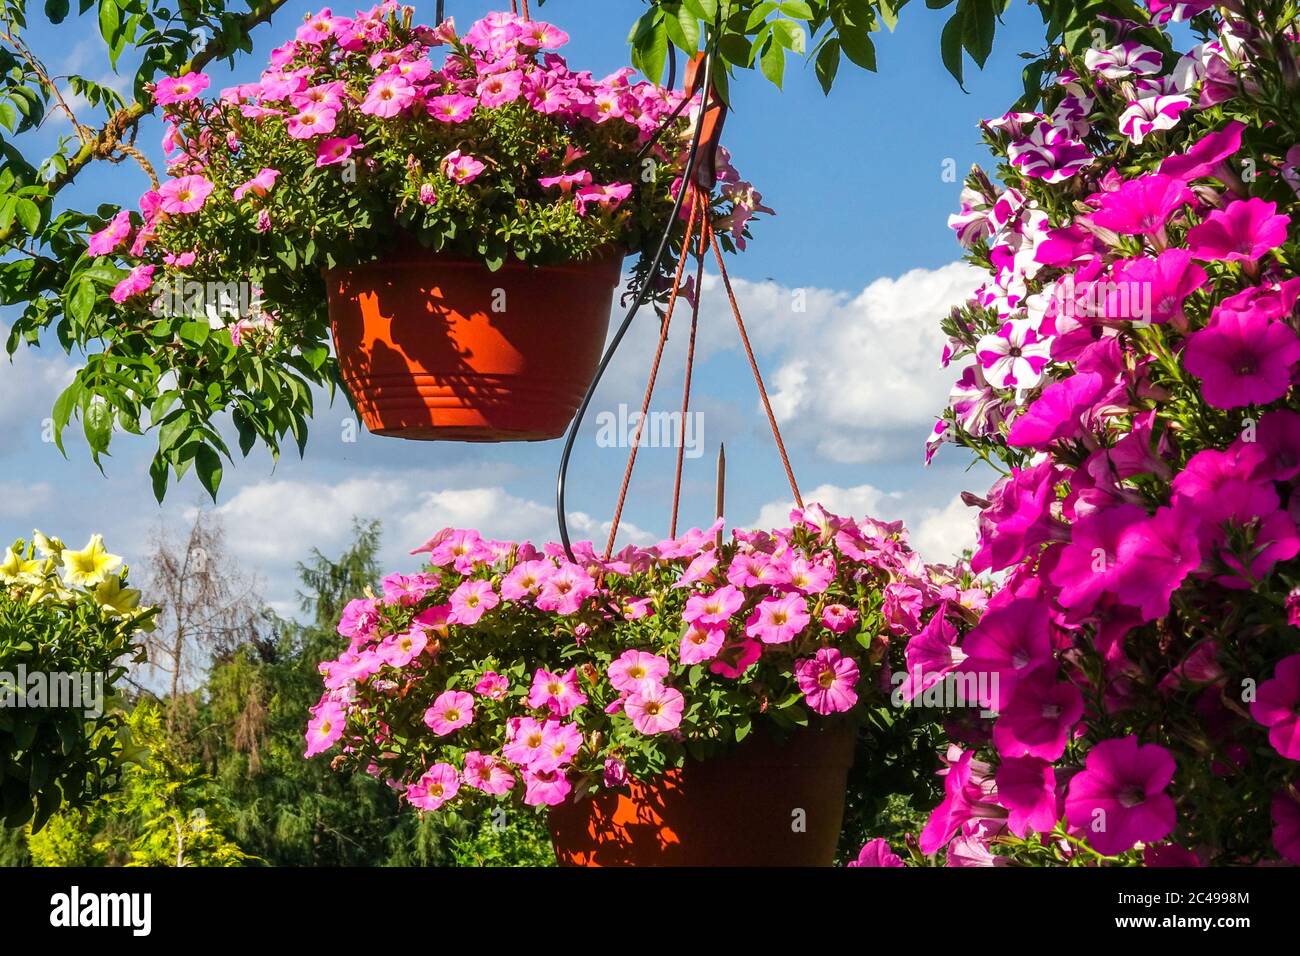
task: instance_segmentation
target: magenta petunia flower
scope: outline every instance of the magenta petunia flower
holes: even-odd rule
[[[1042,450],[1058,440],[1076,438],[1084,431],[1082,421],[1085,414],[1101,396],[1105,385],[1099,373],[1085,373],[1073,375],[1044,389],[1041,395],[1013,423],[1008,436],[1008,444]]]
[[[980,622],[966,637],[960,648],[967,656],[958,666],[958,672],[989,678],[987,699],[980,700],[981,706],[1001,711],[1009,701],[1019,679],[1052,659],[1050,608],[1045,603],[1031,598],[1017,598],[1005,605],[988,611]]]
[[[810,621],[806,599],[798,594],[788,594],[781,597],[766,598],[756,606],[746,621],[746,634],[767,644],[782,644],[790,642],[803,631]]]
[[[1193,508],[1177,505],[1171,508],[1159,508],[1153,516],[1130,523],[1121,532],[1116,553],[1116,565],[1124,570],[1118,579],[1117,594],[1123,603],[1138,609],[1144,621],[1156,620],[1168,614],[1172,595],[1186,578],[1201,562],[1199,539],[1200,520]]]
[[[1286,241],[1290,217],[1277,212],[1277,204],[1257,198],[1235,201],[1224,209],[1215,210],[1204,222],[1189,231],[1187,241],[1194,257],[1200,259],[1254,262]]]
[[[959,633],[956,628],[948,619],[945,606],[941,606],[924,628],[907,641],[904,652],[907,669],[906,677],[899,687],[899,692],[903,700],[910,701],[955,670],[965,658],[965,654],[956,644]]]
[[[1260,481],[1285,481],[1300,475],[1300,413],[1287,409],[1281,409],[1270,412],[1261,417],[1258,423],[1254,442],[1258,448],[1257,463],[1251,473],[1251,478]],[[1242,440],[1238,439],[1237,445],[1243,444]]]
[[[1284,788],[1275,794],[1271,803],[1271,818],[1273,825],[1272,839],[1275,848],[1281,858],[1290,864],[1300,866],[1300,798],[1292,788]]]
[[[1059,818],[1055,771],[1047,760],[1028,756],[1005,758],[1000,762],[995,775],[998,802],[1008,810],[1007,827],[1016,835],[1024,839],[1030,832],[1049,833],[1054,828]]]
[[[1145,508],[1130,504],[1121,505],[1095,510],[1076,522],[1071,529],[1071,541],[1062,550],[1056,565],[1049,574],[1049,579],[1060,591],[1058,598],[1060,605],[1086,614],[1093,609],[1104,593],[1113,591],[1126,579],[1128,572],[1118,559],[1119,543],[1122,535],[1128,527],[1146,518]]]
[[[1165,791],[1176,772],[1176,763],[1168,750],[1156,744],[1140,745],[1136,736],[1101,741],[1088,754],[1084,770],[1071,778],[1065,802],[1066,816],[1071,826],[1081,830],[1093,848],[1105,856],[1126,852],[1136,844],[1157,842],[1165,838],[1175,827],[1176,813],[1174,802]]]
[[[1267,404],[1285,395],[1291,384],[1292,368],[1300,359],[1300,337],[1284,322],[1271,320],[1264,312],[1256,308],[1240,311],[1220,307],[1215,312],[1210,324],[1192,335],[1186,345],[1183,362],[1187,370],[1201,379],[1204,398],[1212,407],[1230,409],[1255,404]]]
[[[188,175],[167,181],[159,188],[160,207],[163,212],[175,215],[190,214],[202,208],[214,188],[214,184],[201,175]]]
[[[855,626],[858,620],[858,612],[842,604],[833,603],[825,606],[822,613],[821,620],[822,625],[833,633],[842,635]]]
[[[896,868],[906,867],[904,863],[900,857],[893,852],[888,842],[882,838],[877,838],[866,843],[862,848],[857,858],[846,865],[850,868],[860,867],[875,868],[879,867]]]
[[[464,691],[448,690],[441,694],[426,711],[423,718],[425,724],[438,736],[445,736],[462,727],[469,725],[474,719],[473,697]]]
[[[710,665],[710,672],[732,679],[738,679],[762,654],[762,643],[752,638],[743,638],[725,643],[718,656]]]
[[[166,77],[158,81],[154,94],[155,103],[162,106],[193,100],[200,96],[210,85],[210,78],[203,73],[190,73],[179,77]]]
[[[675,689],[654,683],[644,683],[626,699],[625,710],[637,731],[648,736],[673,731],[680,725],[685,702],[682,694]]]
[[[305,23],[298,27],[295,37],[297,42],[313,45],[321,45],[335,35],[337,22],[328,7],[310,16]]]
[[[1224,160],[1238,152],[1240,148],[1245,124],[1234,120],[1226,124],[1225,129],[1205,135],[1184,154],[1167,157],[1160,165],[1158,172],[1186,181],[1216,174]]]
[[[1192,261],[1192,256],[1189,250],[1174,248],[1166,250],[1154,259],[1143,257],[1118,264],[1115,280],[1118,294],[1124,295],[1131,308],[1133,302],[1146,302],[1149,308],[1149,314],[1129,316],[1156,324],[1174,323],[1181,326],[1185,321],[1183,305],[1189,295],[1204,286],[1208,278],[1204,269]]]
[[[580,216],[585,216],[593,204],[603,211],[611,211],[617,209],[619,205],[631,195],[632,187],[631,183],[614,183],[605,185],[590,185],[577,190],[574,197],[578,212]]]
[[[859,676],[859,670],[855,660],[844,656],[835,648],[820,648],[814,657],[797,660],[794,669],[797,683],[811,709],[816,713],[824,715],[850,710],[857,702],[858,695],[855,689]]]
[[[1071,732],[1083,713],[1083,698],[1077,687],[1067,682],[1058,682],[1054,666],[1043,666],[1018,681],[1009,703],[996,722],[993,731],[995,745],[1003,757],[1031,756],[1054,762],[1063,754]]]
[[[1123,235],[1152,235],[1160,232],[1178,209],[1194,200],[1194,196],[1184,183],[1173,177],[1160,174],[1149,174],[1126,182],[1115,191],[1101,194],[1100,208],[1089,217],[1093,224]]]
[[[1258,685],[1256,700],[1250,703],[1251,716],[1262,725],[1269,728],[1269,742],[1277,752],[1288,759],[1300,761],[1300,653],[1279,660],[1274,670],[1274,676]]]
[[[1064,526],[1052,515],[1052,507],[1055,502],[1055,486],[1060,477],[1050,458],[1028,469],[1013,469],[1011,476],[999,480],[989,492],[990,506],[980,514],[980,546],[971,561],[971,567],[976,572],[1001,570],[1019,562],[1030,551],[1049,540],[1064,535]]]

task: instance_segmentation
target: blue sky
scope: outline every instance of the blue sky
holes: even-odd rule
[[[975,286],[976,275],[956,262],[960,252],[944,222],[956,207],[960,183],[943,181],[944,161],[955,160],[959,178],[983,155],[976,122],[1004,111],[1019,94],[1020,53],[1042,46],[1040,18],[1028,5],[1015,5],[984,72],[970,67],[965,94],[939,64],[938,36],[948,12],[907,6],[896,33],[878,38],[879,74],[866,74],[845,63],[830,98],[823,96],[809,66],[791,60],[782,92],[755,74],[740,75],[724,139],[742,173],[754,182],[779,215],[756,222],[750,248],[729,263],[804,495],[840,510],[908,520],[921,553],[941,561],[971,543],[973,522],[956,497],[962,489],[985,490],[991,474],[950,448],[927,470],[921,446],[953,378],[937,367],[940,317]],[[285,457],[276,466],[260,451],[228,467],[218,503],[232,552],[279,610],[292,611],[295,564],[314,546],[332,554],[345,546],[353,514],[384,520],[387,565],[396,571],[415,565],[404,553],[446,524],[474,526],[493,536],[553,539],[553,487],[560,442],[497,446],[407,442],[364,435],[348,443],[348,408],[342,399],[319,406],[305,458]],[[69,441],[67,460],[45,438],[44,419],[76,362],[47,346],[0,367],[0,529],[9,540],[36,527],[79,544],[95,530],[130,561],[142,562],[159,522],[179,525],[204,496],[192,477],[173,488],[162,508],[154,502],[146,473],[155,438],[118,435],[101,477],[78,440]],[[723,440],[729,459],[727,517],[734,524],[781,520],[790,496],[729,314],[716,286],[706,281],[694,404],[703,414],[702,457],[687,462],[682,514],[686,526],[712,520],[714,457]],[[597,445],[595,415],[639,404],[655,328],[648,311],[638,321],[597,396],[573,458],[569,497],[575,536],[603,539],[627,451]],[[552,0],[535,13],[568,29],[570,65],[604,75],[627,63],[626,32],[643,5],[629,0]],[[675,451],[647,447],[640,456],[625,517],[630,540],[654,541],[666,533]],[[91,20],[32,30],[31,41],[57,70],[112,80]],[[132,204],[146,182],[135,166],[98,164],[66,194],[71,205]],[[271,48],[291,34],[298,15],[315,5],[294,2],[254,34],[255,52],[231,71],[214,67],[214,87],[256,77]],[[681,334],[672,336],[654,407],[673,410],[681,398]],[[496,4],[451,1],[446,6],[462,29]],[[152,121],[141,128],[140,145],[161,165],[160,128]],[[52,145],[59,129],[53,119],[28,147]],[[432,18],[432,2],[416,4],[419,19]],[[799,289],[807,309],[795,311]]]

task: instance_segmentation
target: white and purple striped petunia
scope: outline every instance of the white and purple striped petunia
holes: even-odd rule
[[[1177,95],[1155,95],[1132,101],[1120,116],[1120,129],[1135,145],[1139,145],[1153,132],[1170,129],[1177,125],[1181,113],[1193,105],[1190,98]]]
[[[1085,144],[1074,138],[1068,128],[1055,126],[1043,121],[1025,138],[1014,142],[1007,148],[1011,164],[1021,169],[1028,176],[1041,179],[1052,184],[1061,182],[1072,177],[1095,162],[1095,158]]]
[[[1156,49],[1134,41],[1126,41],[1105,50],[1090,49],[1085,54],[1085,64],[1089,70],[1111,80],[1123,79],[1135,75],[1155,75],[1163,69],[1163,55]]]

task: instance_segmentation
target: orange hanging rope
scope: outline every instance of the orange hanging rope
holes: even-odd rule
[[[653,359],[641,409],[641,413],[633,439],[604,554],[605,560],[609,560],[612,554],[643,430],[675,307],[697,217],[700,213],[702,228],[707,219],[707,210],[700,210],[703,205],[699,192],[692,184],[684,183],[682,188],[690,189],[690,206],[683,246],[669,295],[667,308],[663,319],[657,348]]]
[[[522,2],[522,18],[526,20],[530,19],[528,4],[528,0],[511,0],[511,4],[512,12],[516,15],[521,15],[520,8]]]
[[[704,229],[717,259],[719,270],[738,329],[745,352],[750,365],[789,484],[798,507],[802,509],[804,505],[780,431],[761,375],[725,265],[722,252],[717,240],[712,224],[706,220]]]
[[[669,538],[676,538],[678,521],[686,439],[687,420],[693,374],[693,365],[702,292],[704,261],[707,248],[705,244],[705,229],[701,229],[698,239],[697,262],[691,324],[685,366],[682,404],[679,424],[678,445]],[[701,219],[707,219],[708,211],[706,206]]]

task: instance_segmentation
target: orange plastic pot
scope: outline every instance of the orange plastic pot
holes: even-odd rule
[[[603,791],[593,797],[553,807],[548,818],[557,859],[562,866],[831,866],[843,819],[847,774],[853,761],[854,733],[844,727],[800,731],[783,744],[758,732],[728,754],[706,761],[693,761],[646,782],[634,782],[624,791]]]
[[[612,255],[586,262],[534,268],[512,260],[493,273],[480,263],[433,252],[411,241],[375,264],[330,270],[325,274],[336,352],[342,378],[366,427],[375,434],[422,440],[517,441],[552,439],[563,435],[593,375],[603,348],[615,286],[619,283],[622,256]]]

